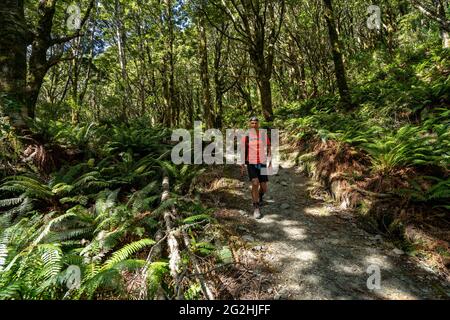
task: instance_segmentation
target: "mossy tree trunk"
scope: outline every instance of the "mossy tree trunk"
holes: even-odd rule
[[[68,41],[80,36],[80,30],[75,31],[71,36],[56,38],[52,38],[53,21],[57,0],[43,0],[39,1],[37,16],[37,22],[33,30],[28,27],[24,13],[24,0],[2,0],[0,11],[0,113],[9,120],[14,127],[21,130],[28,129],[24,118],[29,117],[33,119],[35,115],[35,107],[44,78],[49,69],[61,61],[63,50],[58,53],[48,56],[49,49],[57,45],[62,45]],[[91,0],[81,24],[80,28],[84,25],[96,0]],[[31,49],[29,54],[27,67],[27,48],[31,44]]]
[[[198,28],[198,49],[199,59],[200,75],[202,86],[202,99],[204,120],[207,128],[212,128],[214,124],[213,123],[213,105],[211,95],[211,90],[209,74],[208,59],[208,43],[205,20],[203,16],[199,16],[197,28]]]
[[[26,127],[24,119],[28,115],[28,111],[26,103],[26,92],[25,92],[27,68],[26,59],[26,48],[29,41],[29,35],[25,21],[24,14],[24,6],[23,1],[11,0],[3,0],[0,9],[0,112],[2,117],[7,117],[12,125],[18,129],[22,129]]]
[[[340,43],[338,34],[336,30],[336,26],[334,13],[333,9],[332,0],[324,0],[325,10],[325,14],[324,14],[328,29],[329,33],[329,37],[335,70],[335,74],[341,100],[344,108],[348,110],[353,108],[353,105],[350,94],[346,76],[346,72],[342,54],[342,47]]]

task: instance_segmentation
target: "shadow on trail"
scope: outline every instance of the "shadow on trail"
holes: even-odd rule
[[[250,231],[256,239],[256,244],[265,247],[268,259],[277,271],[278,286],[275,290],[281,299],[449,299],[450,284],[441,281],[433,274],[421,268],[407,256],[397,256],[392,250],[356,225],[351,218],[344,219],[326,202],[310,198],[308,189],[311,185],[309,179],[296,172],[294,168],[282,168],[278,175],[271,178],[268,194],[273,201],[262,208],[264,218],[257,221],[238,213],[231,218],[238,224],[243,221],[251,226]],[[240,177],[238,168],[231,166],[223,168],[223,178],[227,182],[204,196],[208,200],[212,199],[226,209],[245,211],[250,215],[251,211],[250,189],[248,180]],[[380,269],[380,288],[369,289],[367,284],[376,286],[373,269]],[[368,272],[369,267],[374,268]]]

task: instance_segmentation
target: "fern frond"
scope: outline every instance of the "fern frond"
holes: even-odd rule
[[[33,242],[33,245],[35,245],[42,241],[50,232],[53,225],[56,225],[60,223],[66,219],[70,217],[76,217],[75,213],[71,212],[64,214],[55,218],[48,222],[39,235]]]
[[[8,207],[20,204],[24,199],[25,198],[21,196],[19,197],[12,198],[0,200],[0,208],[3,207]]]
[[[145,247],[153,245],[155,241],[151,239],[141,239],[141,240],[130,243],[124,246],[124,247],[117,251],[113,253],[112,257],[106,261],[103,267],[103,269],[108,268],[110,268],[120,262],[125,260],[131,256],[133,254],[139,251]]]

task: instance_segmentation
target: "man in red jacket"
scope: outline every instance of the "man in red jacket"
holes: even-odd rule
[[[266,130],[259,130],[259,121],[257,117],[252,117],[250,120],[250,129],[247,135],[242,138],[241,147],[245,148],[245,162],[250,180],[252,184],[252,196],[254,211],[254,219],[260,219],[261,217],[260,207],[263,201],[264,194],[268,191],[267,163],[271,167],[271,155],[270,140],[268,137]],[[241,164],[241,174],[243,177],[245,170],[245,165]]]

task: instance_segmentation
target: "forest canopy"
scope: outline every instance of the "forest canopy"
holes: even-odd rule
[[[296,160],[331,191],[341,190],[335,200],[368,214],[371,225],[405,241],[405,225],[410,222],[426,231],[441,245],[421,248],[435,252],[442,270],[449,267],[449,239],[450,77],[450,9],[448,0],[218,0],[3,0],[0,9],[0,230],[0,299],[121,298],[211,298],[224,296],[208,278],[182,276],[180,269],[197,275],[207,259],[208,266],[229,262],[232,250],[225,240],[214,240],[220,228],[208,205],[199,200],[195,182],[205,172],[205,167],[176,165],[170,162],[171,130],[177,128],[193,129],[194,121],[202,121],[206,129],[246,127],[250,116],[259,116],[263,127],[283,130],[287,141],[302,152]],[[81,271],[81,285],[67,290],[68,267],[76,265]],[[388,219],[379,209],[387,206],[390,215]],[[377,198],[368,204],[362,197]],[[343,199],[348,189],[355,192]],[[419,215],[404,214],[413,210]]]

